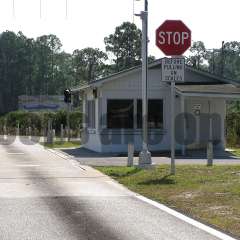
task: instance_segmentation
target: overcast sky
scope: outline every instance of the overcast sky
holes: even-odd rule
[[[61,39],[64,51],[71,52],[75,49],[81,49],[85,47],[95,47],[104,50],[104,44],[103,39],[114,31],[115,27],[119,25],[124,21],[133,21],[133,0],[33,0],[0,0],[0,31],[10,30],[16,32],[21,31],[28,37],[36,37],[45,34],[54,33]],[[239,28],[240,16],[239,12],[240,6],[240,0],[203,0],[199,1],[193,0],[173,0],[169,1],[155,0],[149,0],[149,36],[150,40],[149,49],[150,54],[160,57],[163,56],[155,45],[155,30],[165,19],[181,19],[192,31],[192,40],[203,40],[207,48],[219,48],[222,41],[240,41],[240,26]],[[143,9],[143,0],[135,2],[135,12],[138,13]],[[134,21],[141,28],[141,22],[139,18],[135,16]],[[40,12],[40,1],[42,6]],[[67,12],[66,9],[66,1],[67,3]]]

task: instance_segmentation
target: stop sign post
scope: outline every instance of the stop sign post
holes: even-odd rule
[[[163,24],[159,26],[156,31],[156,45],[165,55],[179,58],[191,45],[191,32],[187,26],[180,20],[166,20]],[[175,82],[177,78],[173,75],[178,71],[172,71],[171,76],[172,74],[171,81],[171,174],[175,174],[176,170],[175,163]],[[163,64],[162,65],[162,71],[164,71]],[[184,70],[184,65],[183,68]]]

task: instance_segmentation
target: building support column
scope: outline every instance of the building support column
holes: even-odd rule
[[[95,124],[96,134],[99,130],[99,98],[98,97],[94,99],[95,103]]]
[[[85,94],[83,94],[82,99],[82,103],[83,109],[82,107],[83,117],[83,121],[82,126],[84,130],[87,126],[87,105],[86,107],[87,103],[87,102]]]
[[[133,101],[134,107],[133,105],[134,113],[134,119],[133,117],[134,125],[134,130],[138,129],[137,128],[137,99],[134,99],[134,103]]]

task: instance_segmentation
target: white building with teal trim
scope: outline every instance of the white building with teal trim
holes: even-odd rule
[[[84,116],[82,139],[84,147],[97,152],[112,153],[118,153],[127,152],[128,143],[132,142],[136,151],[140,151],[142,146],[141,113],[141,65],[103,78],[93,80],[88,84],[79,86],[71,90],[76,94],[79,94],[82,101],[82,107]],[[186,66],[185,71],[185,81],[180,84],[176,84],[175,118],[176,134],[176,150],[181,150],[184,155],[187,149],[196,149],[205,148],[211,136],[215,148],[220,149],[225,149],[225,133],[226,103],[227,99],[236,99],[240,98],[240,90],[239,85],[236,81],[223,78],[204,71],[197,70],[191,67]],[[149,64],[148,79],[148,107],[149,147],[150,151],[170,151],[170,84],[161,80],[161,59]],[[209,125],[212,124],[212,132]]]

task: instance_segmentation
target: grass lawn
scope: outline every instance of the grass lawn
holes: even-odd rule
[[[206,222],[234,235],[240,237],[240,166],[219,166],[209,167],[197,165],[193,165],[177,166],[177,172],[176,176],[169,176],[169,166],[163,165],[151,170],[143,170],[132,167],[97,167],[95,168],[110,176],[133,191],[159,202],[195,218],[199,219],[204,222]]]
[[[80,146],[80,142],[78,141],[73,141],[65,142],[57,141],[52,144],[44,143],[40,143],[44,146],[50,148],[67,148],[78,147]]]

